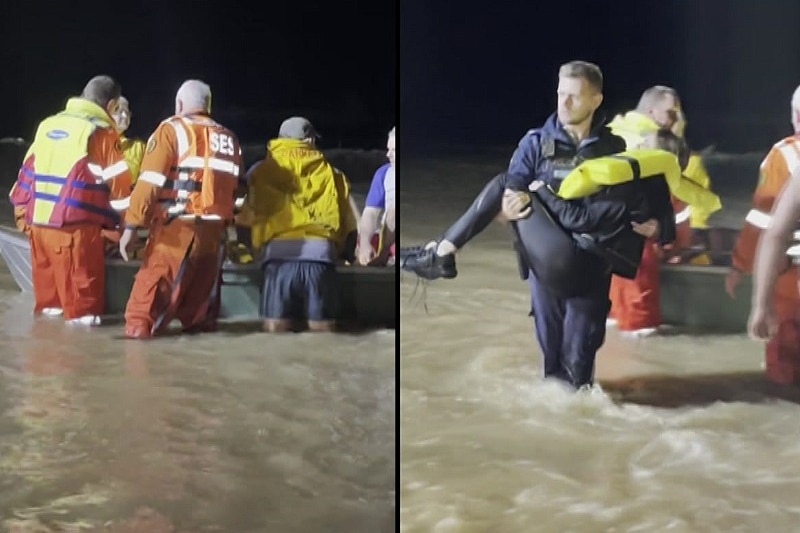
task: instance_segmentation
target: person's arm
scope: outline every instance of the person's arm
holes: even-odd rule
[[[359,221],[361,217],[358,206],[354,198],[350,194],[348,198],[350,208],[354,221],[356,221],[355,225],[357,228]]]
[[[778,277],[788,266],[786,251],[792,239],[794,231],[800,219],[800,166],[791,175],[783,190],[779,195],[771,215],[771,222],[762,234],[757,246],[753,271],[752,311],[748,329],[752,337],[766,338],[773,334],[775,325],[771,317],[773,293]]]
[[[589,233],[599,231],[604,231],[630,223],[629,217],[624,202],[612,200],[598,200],[590,198],[586,198],[567,200],[558,197],[547,186],[541,186],[534,192],[551,213],[565,230],[577,233]]]
[[[130,195],[133,187],[134,175],[129,163],[127,155],[120,149],[119,136],[115,130],[110,128],[106,130],[97,130],[90,140],[88,151],[88,156],[91,170],[94,166],[94,171],[100,174],[103,182],[109,187],[110,193],[111,207],[116,211],[123,211],[129,208],[130,200]]]
[[[656,176],[641,181],[640,185],[643,189],[645,200],[646,215],[648,224],[657,224],[655,232],[653,236],[662,246],[674,242],[676,235],[675,215],[668,184],[664,178]],[[640,224],[646,222],[637,217],[637,213],[632,211],[632,218]]]
[[[508,170],[504,178],[504,192],[500,211],[497,213],[496,220],[503,223],[527,217],[530,213],[530,199],[528,195],[528,186],[536,180],[536,172],[539,150],[539,134],[537,130],[530,130],[519,142],[517,147],[510,160]]]
[[[526,135],[521,138],[516,149],[511,158],[508,169],[508,174],[512,177],[512,181],[517,181],[524,182],[525,187],[530,183],[536,179],[536,172],[539,150],[539,133],[535,130],[530,130]]]
[[[153,207],[156,203],[170,171],[177,159],[175,150],[176,140],[174,129],[163,122],[156,130],[148,141],[148,147],[142,162],[141,171],[136,186],[130,196],[130,207],[126,213],[124,230],[120,240],[120,252],[123,259],[127,261],[127,249],[139,227],[149,227],[153,213]]]
[[[360,264],[365,265],[369,263],[375,256],[371,241],[372,237],[380,227],[380,217],[385,205],[385,199],[384,178],[386,169],[382,167],[374,174],[365,202],[365,208],[358,219],[358,260]]]

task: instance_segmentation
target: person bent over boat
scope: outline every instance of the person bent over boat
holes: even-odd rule
[[[378,169],[374,175],[366,198],[365,205],[359,223],[359,238],[357,250],[357,258],[360,265],[394,265],[395,259],[395,164],[396,150],[395,127],[388,133],[387,148],[387,157],[389,162]],[[383,220],[379,219],[383,210]]]
[[[35,308],[33,312],[54,315],[63,314],[67,321],[74,324],[99,325],[105,304],[105,262],[102,230],[116,227],[119,217],[110,204],[112,200],[126,201],[131,189],[131,174],[120,147],[120,138],[111,116],[118,104],[121,91],[119,83],[109,76],[101,75],[93,78],[87,83],[80,97],[69,99],[64,110],[40,122],[35,138],[26,155],[17,179],[10,193],[18,224],[30,237]]]
[[[288,331],[299,324],[313,331],[332,331],[338,315],[338,299],[339,285],[336,264],[344,255],[353,260],[358,218],[350,197],[350,185],[345,175],[330,164],[316,146],[317,132],[310,122],[302,117],[290,117],[282,123],[278,137],[269,141],[266,156],[261,164],[253,170],[247,199],[248,207],[252,212],[252,240],[254,249],[259,250],[264,277],[260,313],[264,320],[264,329],[271,332]]]
[[[539,180],[557,190],[559,184],[581,161],[620,152],[625,149],[624,140],[612,134],[596,111],[602,102],[603,76],[598,66],[584,61],[572,61],[561,66],[558,74],[557,111],[547,119],[543,127],[531,130],[522,138],[511,160],[508,172],[497,176],[486,185],[466,213],[444,233],[444,238],[434,245],[423,250],[400,250],[401,267],[430,280],[439,277],[452,278],[457,275],[454,253],[481,231],[501,212],[504,189],[509,188],[525,191],[534,180]],[[559,295],[539,279],[535,272],[526,276],[530,283],[537,338],[544,356],[544,376],[560,379],[577,388],[592,382],[595,354],[605,340],[605,321],[610,305],[608,298],[610,272],[603,261],[588,254],[581,275],[586,287],[574,296]]]
[[[148,227],[149,235],[141,266],[136,276],[125,312],[125,336],[144,339],[160,333],[175,319],[180,320],[184,332],[213,331],[217,326],[221,269],[224,258],[224,237],[227,225],[233,222],[234,197],[242,163],[240,144],[236,134],[211,118],[211,88],[200,80],[187,80],[178,89],[175,102],[175,115],[161,122],[148,141],[138,181],[133,191],[120,244],[120,254],[127,261],[128,247],[139,228]]]
[[[125,133],[130,126],[131,112],[128,100],[125,96],[120,96],[117,108],[112,115],[117,130],[120,135],[120,146],[131,173],[132,188],[138,178],[146,144],[141,139],[125,137]],[[106,254],[112,256],[118,255],[118,243],[123,228],[119,226],[113,230],[104,230],[103,235],[106,240]],[[125,212],[129,206],[129,197],[122,201],[116,201],[111,204],[119,214],[122,221],[124,218]]]
[[[753,197],[751,209],[746,216],[733,251],[732,266],[725,280],[726,290],[732,299],[736,297],[735,291],[743,276],[752,273],[757,243],[764,238],[763,232],[775,221],[771,213],[776,203],[784,193],[792,174],[800,165],[800,86],[795,90],[790,103],[792,124],[795,134],[775,143],[761,164],[758,182]],[[800,383],[800,296],[798,292],[798,274],[796,268],[789,268],[789,263],[785,263],[774,285],[774,292],[768,301],[776,319],[777,332],[765,346],[766,374],[770,380],[783,384]]]

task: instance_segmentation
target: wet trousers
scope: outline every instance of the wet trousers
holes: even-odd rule
[[[63,228],[32,226],[30,236],[32,267],[32,280],[34,289],[35,305],[34,312],[38,313],[47,308],[62,308],[64,319],[69,320],[89,315],[102,315],[105,307],[105,269],[104,246],[101,226],[82,224]]]
[[[765,347],[766,376],[772,381],[781,384],[800,384],[800,301],[798,279],[795,268],[780,276],[775,287],[774,308],[778,324],[777,334],[769,340]]]
[[[166,224],[159,222],[151,230],[141,267],[136,276],[125,312],[125,335],[134,338],[147,338],[162,332],[174,318],[181,322],[184,331],[210,331],[216,328],[219,311],[219,295],[221,268],[224,257],[224,244],[225,225],[220,221],[186,221],[178,219]]]
[[[623,331],[632,331],[647,328],[660,326],[662,322],[660,306],[660,276],[658,255],[654,244],[647,242],[644,248],[640,265],[634,279],[627,279],[617,276],[613,276],[609,295],[612,303],[610,316],[618,320],[618,330]]]
[[[562,380],[577,388],[583,385],[592,383],[596,353],[605,341],[606,320],[610,307],[608,295],[611,274],[598,275],[597,280],[584,295],[565,298],[555,295],[539,282],[532,271],[528,278],[532,297],[532,310],[536,334],[543,356],[543,377],[554,377]]]

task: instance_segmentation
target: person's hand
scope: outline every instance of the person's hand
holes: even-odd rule
[[[766,340],[777,334],[777,320],[772,310],[768,308],[764,308],[756,306],[752,309],[748,321],[747,330],[751,339],[756,340]]]
[[[730,296],[731,300],[736,298],[735,293],[736,288],[741,281],[742,275],[741,271],[731,268],[725,278],[725,287],[726,293]]]
[[[102,236],[107,240],[113,243],[118,243],[121,236],[120,231],[116,229],[103,229],[101,232]]]
[[[502,203],[502,214],[507,220],[512,221],[521,219],[529,216],[532,211],[532,207],[530,204],[530,198],[528,193],[506,189],[503,196]]]
[[[359,265],[366,266],[370,264],[374,260],[376,256],[375,252],[372,246],[368,245],[369,246],[359,246],[357,252],[357,260]]]
[[[127,262],[129,260],[128,255],[128,250],[134,237],[136,232],[135,228],[126,227],[123,232],[119,240],[119,246],[120,254],[123,260]]]
[[[659,229],[659,224],[657,220],[653,219],[649,219],[642,223],[631,222],[632,228],[634,232],[647,238],[653,237],[658,233]]]

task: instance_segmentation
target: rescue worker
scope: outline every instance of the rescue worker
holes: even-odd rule
[[[504,189],[526,190],[533,181],[540,180],[557,191],[559,183],[583,160],[621,152],[626,148],[623,139],[612,134],[596,111],[602,102],[602,72],[596,65],[582,61],[572,61],[559,68],[557,96],[558,100],[557,111],[547,119],[543,127],[531,130],[524,135],[512,157],[508,171],[490,181],[465,214],[445,232],[443,239],[423,250],[401,252],[401,266],[425,277],[453,277],[457,275],[454,253],[481,231],[501,212]],[[560,379],[577,388],[592,383],[595,355],[605,339],[605,321],[610,305],[608,298],[610,274],[602,259],[587,255],[583,273],[588,287],[582,294],[566,298],[555,295],[532,274],[527,277],[531,287],[532,312],[536,326],[536,335],[544,357],[544,376]]]
[[[780,331],[782,320],[778,313],[779,306],[775,300],[779,293],[778,288],[781,276],[792,267],[787,256],[787,247],[791,241],[800,219],[800,165],[795,163],[791,169],[786,184],[775,203],[770,222],[759,239],[756,251],[753,269],[754,278],[751,313],[748,319],[748,333],[754,340],[764,340],[783,335]],[[797,383],[797,366],[794,358],[791,368],[783,368],[780,374],[768,371],[768,375],[782,383]],[[797,349],[800,339],[795,338],[793,349]]]
[[[130,125],[132,115],[128,101],[125,96],[121,96],[119,100],[119,104],[113,116],[118,133],[119,131],[121,142],[121,147],[131,172],[132,179],[134,184],[138,178],[145,149],[145,142],[137,138],[129,138],[124,135]]]
[[[100,325],[105,303],[105,266],[102,230],[116,227],[120,217],[111,207],[111,200],[126,201],[131,189],[131,175],[123,153],[120,149],[120,139],[112,118],[121,94],[120,84],[108,75],[98,75],[89,81],[80,96],[69,99],[64,110],[40,122],[35,138],[26,155],[17,179],[10,193],[10,198],[15,207],[16,225],[30,236],[35,306],[33,312],[63,316],[69,324]]]
[[[693,204],[688,204],[673,196],[673,204],[677,231],[675,242],[658,250],[662,260],[670,264],[686,263],[694,265],[708,265],[712,263],[707,251],[709,247],[708,236],[708,220],[711,215],[722,208],[721,199],[711,192],[711,181],[700,154],[696,153],[691,153],[688,161],[683,170],[684,177],[711,193],[705,195]],[[670,130],[683,140],[687,123],[685,114],[678,103],[677,119]]]
[[[365,201],[365,205],[359,224],[359,238],[357,258],[360,265],[393,265],[395,257],[395,163],[396,151],[395,128],[392,128],[388,135],[387,146],[387,154],[388,162],[376,170]],[[379,220],[383,211],[383,221]]]
[[[260,311],[266,332],[280,332],[307,328],[312,331],[333,331],[336,325],[339,287],[336,265],[344,255],[352,262],[355,245],[358,216],[352,205],[349,182],[344,174],[330,164],[316,146],[317,132],[311,123],[304,117],[290,117],[281,124],[278,137],[269,141],[265,158],[252,172],[247,200],[248,208],[252,210],[252,240],[254,249],[259,251],[264,278]]]
[[[726,290],[732,299],[743,275],[752,273],[758,240],[766,238],[762,233],[773,224],[775,216],[769,215],[782,195],[793,172],[800,167],[800,85],[794,92],[790,103],[791,119],[795,134],[780,141],[773,146],[761,164],[759,179],[753,196],[752,207],[746,217],[733,251],[732,266],[725,280]],[[777,318],[777,332],[766,345],[765,353],[767,377],[778,383],[800,383],[800,318],[797,313],[800,308],[797,270],[784,265],[775,285],[774,293],[768,300],[772,306],[770,311]]]
[[[617,325],[619,330],[625,334],[640,337],[656,334],[662,325],[660,305],[660,281],[659,264],[662,248],[654,241],[646,246],[637,277],[631,280],[613,276],[610,293],[612,307],[609,323]],[[673,88],[657,85],[644,91],[635,110],[619,115],[608,124],[612,132],[624,138],[629,148],[637,146],[647,134],[664,129],[682,134],[685,123],[678,94]],[[675,250],[682,250],[691,246],[690,210],[688,204],[673,198],[677,226],[676,243],[670,246]],[[691,180],[708,187],[708,178],[699,160],[697,156],[691,158],[683,173]],[[714,211],[721,207],[716,196],[710,198],[716,198],[717,205],[702,210],[699,205],[695,215],[704,225],[710,213],[701,214],[701,212]]]
[[[234,196],[237,188],[242,158],[239,140],[234,133],[211,118],[211,88],[200,80],[186,80],[176,93],[175,115],[161,122],[148,140],[139,178],[132,194],[120,243],[120,252],[124,260],[128,260],[128,248],[138,228],[149,228],[149,235],[141,267],[136,276],[125,312],[125,335],[130,338],[145,339],[161,333],[174,318],[180,320],[184,332],[212,331],[216,329],[219,309],[219,284],[224,253],[223,243],[227,225],[233,222]]]
[[[116,110],[112,116],[115,122],[115,126],[120,136],[121,148],[131,173],[133,187],[138,177],[145,148],[145,143],[140,139],[131,139],[124,135],[130,125],[131,113],[128,100],[125,96],[121,96]],[[104,230],[103,235],[106,240],[106,254],[113,257],[118,255],[118,243],[123,228],[119,226],[112,230]],[[121,221],[129,204],[129,197],[124,201],[112,201],[112,207],[119,212]]]

